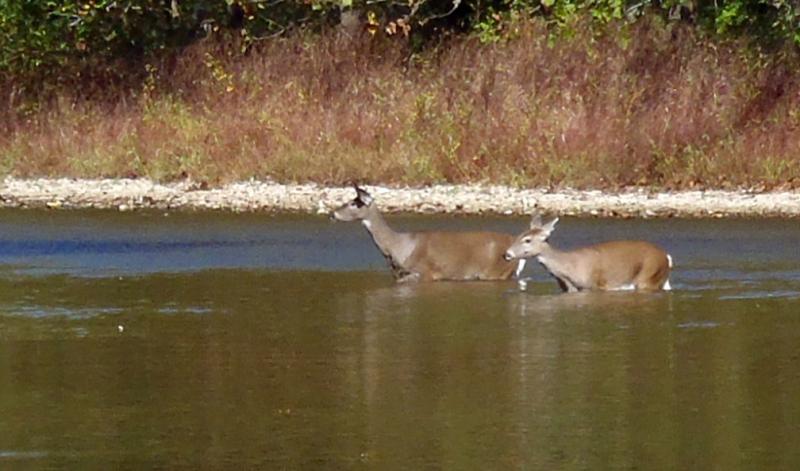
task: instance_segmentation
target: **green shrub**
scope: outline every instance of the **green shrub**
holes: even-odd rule
[[[354,11],[363,28],[373,34],[405,35],[418,46],[449,31],[477,31],[484,41],[498,40],[513,32],[513,22],[520,17],[542,16],[555,28],[570,28],[578,18],[589,18],[599,26],[614,22],[632,22],[645,15],[657,15],[667,20],[691,23],[714,34],[751,36],[761,43],[800,42],[800,4],[787,0],[719,0],[712,2],[688,0],[399,0],[391,2],[366,0],[289,0],[268,2],[263,0],[0,0],[0,70],[6,80],[14,78],[23,83],[34,77],[54,78],[100,64],[107,66],[114,61],[135,59],[163,51],[182,47],[211,33],[228,30],[241,37],[243,50],[256,41],[300,27],[337,24],[342,11]]]

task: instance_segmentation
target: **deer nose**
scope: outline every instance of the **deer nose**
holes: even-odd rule
[[[503,254],[504,261],[510,261],[513,259],[513,255],[509,252],[508,251]]]

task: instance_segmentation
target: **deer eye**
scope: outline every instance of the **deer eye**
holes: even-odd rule
[[[523,239],[523,243],[524,243],[528,244],[532,242],[532,238],[530,237],[526,237]]]

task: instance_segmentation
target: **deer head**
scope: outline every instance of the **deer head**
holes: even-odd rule
[[[366,219],[369,215],[369,213],[373,206],[374,200],[372,196],[365,190],[355,185],[356,196],[353,200],[335,209],[331,214],[331,218],[341,221],[357,221]]]
[[[516,259],[527,258],[538,256],[542,251],[546,245],[547,240],[554,229],[559,219],[560,218],[556,217],[543,224],[541,215],[537,211],[532,217],[529,229],[517,237],[512,244],[506,251],[503,257],[508,261]]]

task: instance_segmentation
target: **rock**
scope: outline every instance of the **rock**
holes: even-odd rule
[[[537,189],[519,189],[508,187],[481,185],[438,185],[416,189],[367,186],[376,197],[381,208],[394,212],[482,214],[529,214],[535,208],[545,212],[566,215],[588,215],[608,217],[729,217],[734,215],[800,217],[800,191],[785,191],[770,193],[747,191],[704,191],[658,192],[640,189],[611,193],[594,190],[590,191]],[[283,185],[272,182],[246,181],[212,189],[206,185],[189,182],[161,184],[146,180],[87,180],[53,179],[20,180],[8,177],[0,184],[0,207],[93,208],[113,208],[124,211],[147,207],[166,209],[217,209],[241,211],[294,211],[322,214],[353,197],[350,187],[322,187],[318,185]]]

